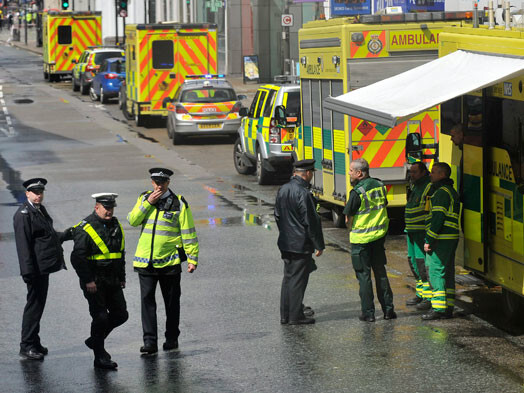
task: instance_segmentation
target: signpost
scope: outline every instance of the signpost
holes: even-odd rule
[[[284,27],[292,27],[293,25],[293,15],[291,14],[282,14],[281,19],[281,25]]]

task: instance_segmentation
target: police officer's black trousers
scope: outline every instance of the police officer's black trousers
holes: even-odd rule
[[[375,311],[373,289],[371,275],[371,270],[373,270],[376,286],[377,296],[382,308],[383,312],[386,313],[394,311],[393,298],[393,294],[390,286],[385,267],[387,261],[384,247],[385,237],[365,244],[351,244],[351,253],[352,261],[359,284],[360,289],[359,293],[361,300],[361,310],[363,315],[370,316],[374,316]]]
[[[280,312],[282,320],[296,321],[306,319],[303,310],[303,300],[309,277],[312,267],[312,254],[282,253],[282,258],[284,262],[284,275],[282,283],[281,292]]]
[[[27,301],[24,310],[22,323],[21,342],[20,346],[22,351],[27,351],[40,345],[40,339],[39,334],[40,326],[40,322],[45,306],[47,297],[49,282],[49,274],[40,275],[32,279],[30,283],[27,283]]]
[[[93,349],[96,357],[100,357],[103,353],[104,347],[104,341],[113,329],[123,324],[128,318],[126,303],[121,285],[110,285],[99,283],[97,279],[97,292],[91,294],[84,290],[84,295],[88,301],[90,314],[92,318],[91,329],[91,337],[93,341]]]
[[[149,275],[139,274],[140,287],[141,291],[141,310],[144,345],[157,345],[158,336],[157,329],[157,325],[156,302],[155,295],[157,283],[159,283],[164,301],[166,313],[166,324],[165,337],[167,341],[173,341],[177,340],[180,333],[179,329],[180,309],[180,300],[181,292],[180,283],[181,275],[179,273],[170,275]]]

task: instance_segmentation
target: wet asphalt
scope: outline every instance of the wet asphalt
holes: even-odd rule
[[[316,310],[317,324],[310,326],[280,326],[278,309],[282,266],[276,246],[277,231],[272,216],[272,201],[278,185],[261,188],[251,178],[234,174],[231,142],[217,139],[213,145],[195,141],[186,146],[170,146],[161,127],[138,129],[123,119],[112,104],[104,106],[72,93],[67,82],[49,85],[41,77],[41,58],[15,48],[0,46],[0,83],[7,113],[0,108],[0,392],[14,392],[300,392],[521,392],[524,380],[522,335],[506,333],[464,311],[453,320],[423,323],[418,313],[404,306],[405,300],[413,294],[405,274],[394,266],[405,259],[402,236],[392,236],[388,243],[388,257],[392,261],[389,273],[399,319],[385,322],[377,302],[377,323],[371,324],[359,322],[358,286],[343,244],[347,234],[326,223],[327,250],[317,261],[319,268],[311,277],[305,302]],[[89,333],[90,316],[69,259],[72,243],[64,243],[68,270],[51,275],[48,300],[41,327],[41,339],[50,351],[44,362],[21,361],[18,356],[21,318],[26,292],[19,273],[12,229],[12,216],[23,197],[21,180],[40,175],[50,180],[44,201],[59,231],[78,222],[93,210],[92,192],[116,192],[120,195],[115,213],[124,225],[129,262],[137,244],[139,229],[130,227],[125,219],[140,193],[149,188],[147,169],[156,165],[175,169],[171,187],[187,199],[193,211],[201,247],[200,266],[194,274],[183,273],[180,350],[140,357],[141,332],[138,278],[128,262],[126,297],[130,319],[108,337],[106,348],[119,365],[118,371],[108,372],[94,369],[92,352],[82,343]],[[165,321],[161,296],[157,295],[160,335]],[[9,132],[7,117],[11,120],[13,132]]]

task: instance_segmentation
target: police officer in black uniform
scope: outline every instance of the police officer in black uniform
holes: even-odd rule
[[[280,311],[281,315],[281,324],[302,325],[315,323],[315,319],[306,317],[303,302],[304,294],[308,283],[309,275],[316,267],[312,258],[313,251],[317,257],[321,255],[325,247],[320,218],[316,211],[316,202],[309,190],[310,184],[313,177],[315,160],[309,159],[294,162],[294,174],[290,181],[279,189],[276,199],[274,213],[279,230],[278,244],[284,264],[284,277],[282,282]],[[311,308],[308,313],[312,315]]]
[[[53,227],[53,221],[42,203],[44,198],[44,192],[47,180],[43,178],[32,178],[23,183],[26,193],[27,200],[22,204],[13,217],[15,238],[21,274],[23,279],[27,286],[27,301],[23,315],[20,354],[23,358],[33,360],[42,360],[49,350],[41,344],[39,335],[40,323],[47,297],[49,281],[49,274],[65,268],[61,243],[65,240],[71,240],[71,230],[61,233],[55,231]]]
[[[102,193],[91,195],[96,201],[94,212],[74,227],[74,247],[71,257],[71,262],[80,279],[80,285],[89,304],[89,311],[92,318],[91,335],[84,343],[93,350],[95,358],[94,363],[94,368],[111,369],[117,368],[117,363],[112,361],[104,346],[105,339],[113,329],[123,324],[129,318],[123,291],[125,287],[125,241],[122,226],[113,214],[116,205],[115,198],[119,195],[112,193]]]

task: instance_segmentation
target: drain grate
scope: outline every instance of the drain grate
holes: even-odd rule
[[[16,99],[15,98],[14,103],[19,104],[29,104],[34,102],[33,100],[29,99]]]

